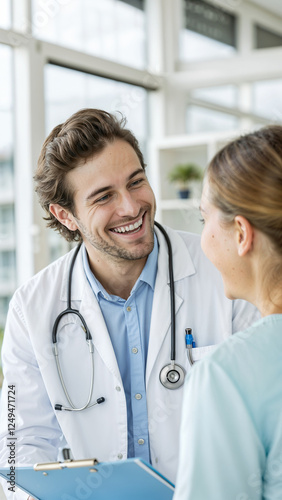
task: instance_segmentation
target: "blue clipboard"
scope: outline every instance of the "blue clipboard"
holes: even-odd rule
[[[118,462],[105,462],[97,463],[94,458],[91,465],[80,466],[82,461],[71,461],[70,465],[65,462],[53,464],[39,464],[39,471],[31,467],[22,467],[16,468],[15,482],[18,487],[39,500],[147,500],[172,500],[174,492],[174,485],[146,462],[138,458],[133,458]],[[1,468],[0,476],[10,481],[9,468]]]

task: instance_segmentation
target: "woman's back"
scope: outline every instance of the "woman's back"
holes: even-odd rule
[[[180,441],[188,443],[186,449],[182,447],[178,477],[179,486],[174,500],[262,500],[282,500],[282,315],[272,315],[260,320],[244,332],[240,332],[225,342],[211,355],[193,368],[193,376],[187,383],[183,408],[183,417]]]

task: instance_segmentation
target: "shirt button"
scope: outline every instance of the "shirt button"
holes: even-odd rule
[[[133,349],[132,347],[132,353],[136,354],[138,352],[138,348],[134,347]]]
[[[131,307],[129,306],[125,309],[129,312],[131,311]]]
[[[121,391],[121,387],[120,386],[116,386],[115,390],[116,389],[119,393]]]
[[[120,453],[117,455],[118,459],[122,459],[123,458],[123,454]]]
[[[143,445],[145,442],[145,440],[141,438],[139,440],[138,438],[138,443],[139,445]]]
[[[142,395],[138,393],[135,395],[136,400],[137,399],[138,400],[142,399]]]

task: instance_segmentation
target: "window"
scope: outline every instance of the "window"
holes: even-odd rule
[[[184,20],[185,24],[180,33],[180,59],[183,61],[191,61],[217,58],[228,57],[236,52],[236,17],[220,8],[210,4],[202,0],[184,0]]]
[[[13,250],[9,251],[2,251],[0,255],[0,280],[2,283],[7,281],[12,282],[14,283],[15,279],[15,252],[16,251]]]
[[[33,32],[36,37],[85,52],[139,68],[144,68],[146,64],[146,53],[145,38],[146,40],[144,1],[140,0],[72,0],[61,2],[42,2],[42,0],[33,0],[33,13],[32,20]]]
[[[14,234],[15,227],[14,226],[14,208],[13,204],[9,204],[11,205],[0,205],[0,243],[3,242],[7,242],[7,239],[13,238]]]
[[[0,45],[1,78],[0,79],[0,157],[2,162],[10,160],[12,152],[12,81],[11,75],[12,57],[12,51],[8,46]]]
[[[238,119],[230,114],[208,109],[200,106],[191,105],[187,107],[186,122],[186,129],[187,133],[193,133],[213,131],[219,131],[223,132],[229,130],[234,130],[238,128]]]
[[[209,103],[212,103],[227,107],[233,107],[235,108],[238,104],[238,88],[234,85],[226,85],[213,87],[208,88],[196,89],[191,92],[191,97],[198,100],[205,101]]]
[[[14,202],[13,179],[13,128],[12,85],[12,50],[9,46],[0,45],[0,61],[1,67],[0,90],[0,329],[4,324],[8,301],[16,286],[16,274],[14,226]]]
[[[15,261],[16,257],[15,250],[4,250],[2,249],[0,253],[0,332],[4,326],[9,303],[11,297],[15,289],[16,283],[16,263]]]
[[[253,112],[258,115],[268,118],[272,122],[282,122],[282,79],[277,79],[273,80],[268,80],[255,82],[253,85]]]
[[[257,25],[256,27],[255,25],[255,48],[260,49],[276,47],[278,47],[282,46],[282,34],[275,33],[263,27]]]
[[[96,76],[83,73],[79,71],[72,70],[50,64],[46,66],[45,74],[46,100],[46,125],[47,133],[49,133],[53,127],[65,120],[73,113],[83,108],[87,107],[100,108],[112,113],[116,113],[120,112],[127,118],[127,126],[132,129],[142,145],[145,146],[145,138],[148,134],[147,125],[147,91],[141,87]]]
[[[11,26],[11,1],[9,0],[0,0],[0,28],[9,29]]]
[[[1,148],[0,146],[0,190],[1,202],[9,200],[13,200],[13,167],[12,154],[10,148],[4,146]],[[2,114],[0,110],[0,116]]]

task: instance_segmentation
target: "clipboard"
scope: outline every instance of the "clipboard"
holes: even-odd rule
[[[99,462],[95,459],[38,464],[33,467],[22,467],[16,468],[15,481],[16,485],[30,495],[39,500],[148,500],[172,500],[174,492],[174,485],[144,460],[136,458],[113,462]],[[0,476],[9,481],[10,468],[1,468]]]

